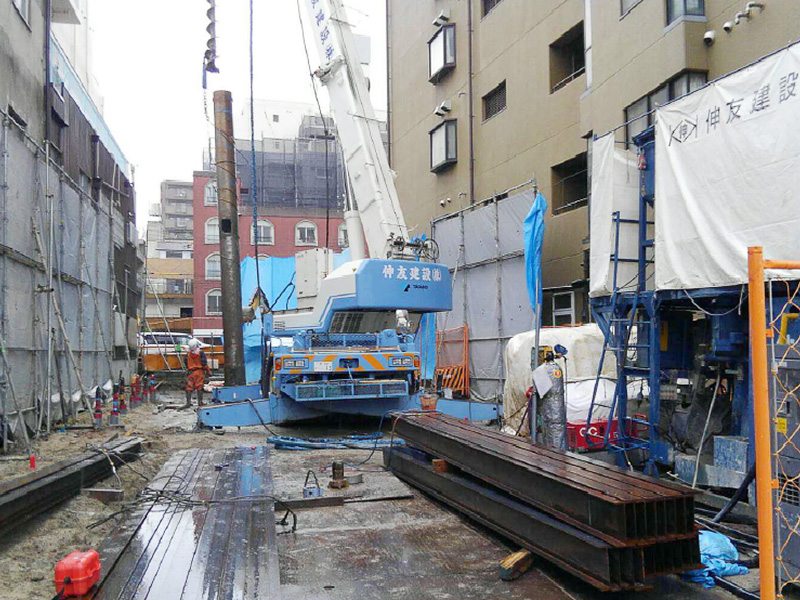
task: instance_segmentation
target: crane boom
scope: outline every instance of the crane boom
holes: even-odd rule
[[[385,258],[393,254],[392,249],[409,241],[409,234],[399,201],[394,179],[382,141],[379,125],[370,98],[366,79],[360,67],[353,33],[341,0],[303,0],[308,10],[309,20],[322,66],[315,73],[328,90],[331,108],[336,124],[357,213],[346,215],[351,240],[359,235],[350,224],[359,216],[371,258]]]

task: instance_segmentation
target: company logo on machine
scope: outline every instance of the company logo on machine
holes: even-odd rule
[[[384,279],[391,279],[407,281],[439,282],[443,280],[442,270],[434,267],[422,267],[414,266],[410,267],[402,266],[395,266],[391,264],[385,264],[382,271]],[[426,289],[428,286],[416,286],[415,284],[414,288]]]
[[[319,42],[322,46],[325,58],[330,62],[336,53],[332,31],[329,25],[330,15],[326,13],[324,4],[319,0],[309,0],[313,21],[312,25],[316,26],[316,32]]]

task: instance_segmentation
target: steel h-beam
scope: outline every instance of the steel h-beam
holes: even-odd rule
[[[236,172],[231,93],[227,91],[215,91],[214,96],[214,111],[219,227],[223,324],[225,364],[224,368],[226,386],[245,384],[243,331],[237,197],[236,192]]]

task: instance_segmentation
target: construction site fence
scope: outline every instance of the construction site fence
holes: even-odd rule
[[[432,234],[440,246],[440,262],[447,265],[453,277],[453,311],[438,314],[437,329],[445,330],[464,325],[468,328],[469,387],[471,396],[476,399],[496,399],[502,396],[506,377],[503,359],[506,344],[514,335],[533,329],[534,317],[526,286],[526,269],[523,244],[523,224],[534,198],[534,190],[528,189],[524,191],[515,191],[506,197],[480,203],[467,210],[461,210],[434,220],[431,225]]]
[[[760,598],[781,598],[800,582],[800,336],[796,327],[790,327],[800,316],[800,260],[765,260],[762,247],[750,247],[748,253],[750,342],[754,409],[754,427],[760,568]]]
[[[435,375],[437,389],[450,390],[461,397],[470,398],[469,340],[469,326],[464,326],[451,329],[436,331],[436,366]]]

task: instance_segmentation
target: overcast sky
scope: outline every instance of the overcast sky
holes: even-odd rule
[[[205,117],[202,83],[202,60],[206,42],[207,2],[203,0],[139,0],[132,2],[117,0],[94,0],[90,7],[95,74],[105,100],[104,113],[109,127],[135,171],[138,228],[143,232],[150,205],[159,200],[160,182],[166,179],[191,180],[192,172],[202,168],[202,152],[213,132]],[[271,100],[313,102],[313,94],[302,43],[296,0],[255,0],[255,98]],[[226,89],[232,92],[235,104],[249,98],[248,0],[217,0],[217,45],[219,74],[208,75],[208,115],[213,119],[213,90]],[[385,0],[345,0],[345,6],[357,32],[372,38],[372,98],[377,110],[386,108]],[[309,50],[313,69],[320,65],[313,45]],[[328,104],[324,89],[321,94],[324,108]]]

